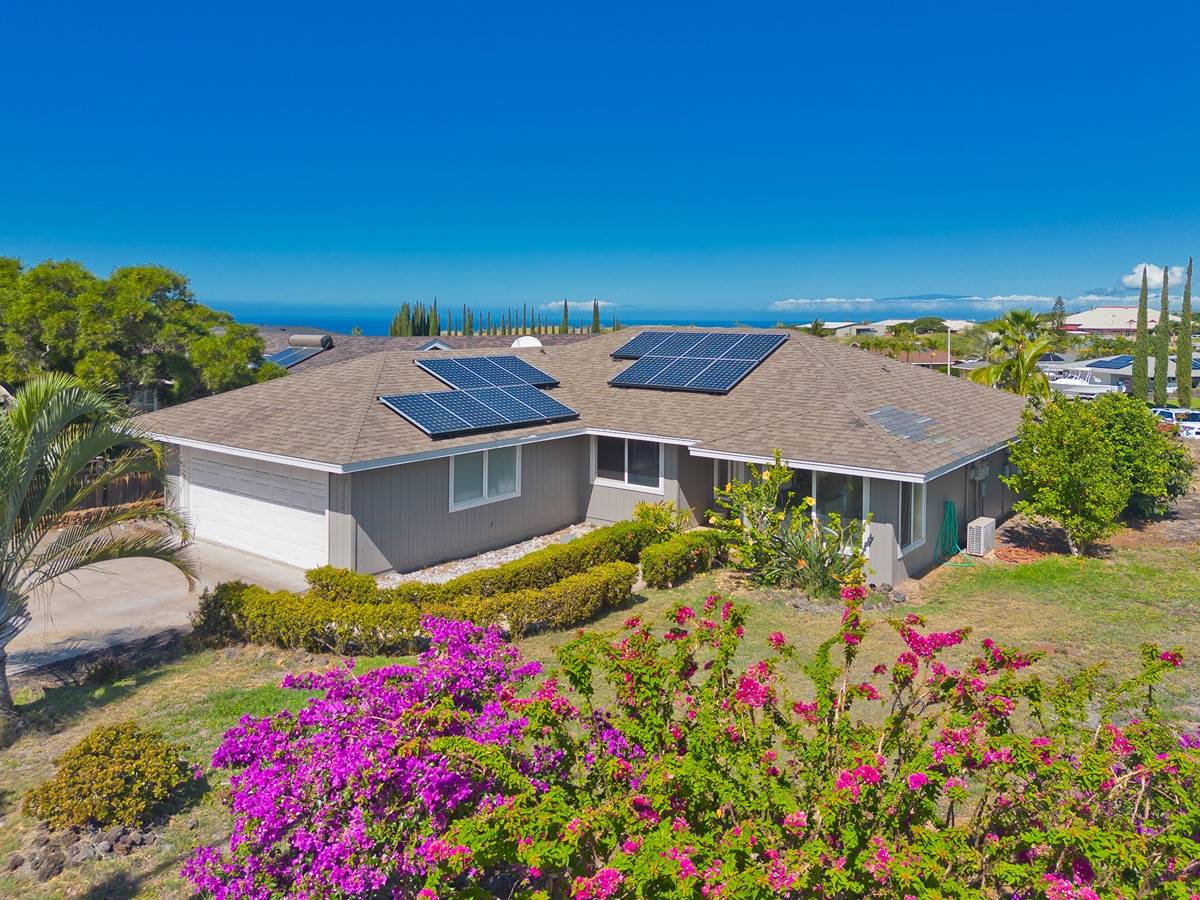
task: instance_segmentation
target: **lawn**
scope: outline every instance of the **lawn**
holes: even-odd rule
[[[896,616],[912,610],[922,614],[937,628],[973,626],[972,642],[986,637],[1047,653],[1036,669],[1049,676],[1072,671],[1093,660],[1107,659],[1115,673],[1132,671],[1142,641],[1200,648],[1200,544],[1160,548],[1120,548],[1108,559],[1049,558],[1020,566],[990,563],[942,570],[924,584],[919,597],[893,609]],[[332,665],[335,658],[252,647],[196,653],[101,687],[64,686],[23,698],[34,728],[14,745],[0,752],[0,862],[24,845],[33,823],[19,813],[20,794],[52,773],[52,759],[96,725],[128,719],[156,727],[188,746],[191,758],[204,763],[224,731],[244,714],[260,715],[300,703],[304,695],[276,687],[282,673]],[[0,895],[29,897],[175,897],[185,891],[176,874],[183,859],[197,844],[221,841],[228,834],[229,822],[215,795],[170,822],[164,840],[133,855],[77,866],[42,887],[0,874]],[[615,631],[632,613],[661,622],[675,603],[685,602],[698,607],[709,592],[731,593],[753,607],[739,661],[748,664],[765,652],[767,635],[778,629],[806,656],[838,626],[837,606],[792,608],[785,593],[749,590],[725,572],[707,574],[673,590],[645,590],[631,606],[598,619],[587,627]],[[1181,671],[1166,695],[1176,713],[1190,720],[1200,719],[1200,679],[1194,664]],[[876,661],[891,662],[901,645],[885,626],[867,637],[861,658],[864,676]],[[555,648],[571,638],[568,632],[532,636],[519,643],[524,653],[553,667]],[[391,659],[360,660],[360,669],[385,664]],[[870,614],[876,621],[894,613],[887,609]],[[795,692],[804,693],[803,678],[795,678]]]

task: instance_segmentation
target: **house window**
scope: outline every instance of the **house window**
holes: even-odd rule
[[[654,442],[602,436],[594,438],[594,482],[656,493],[662,493],[662,445]]]
[[[520,447],[513,446],[457,455],[450,458],[450,510],[455,511],[520,496]]]
[[[926,539],[925,518],[925,484],[904,482],[900,484],[899,536],[902,553],[922,545]]]
[[[864,480],[861,476],[838,473],[818,472],[815,476],[815,486],[813,496],[815,501],[814,510],[816,516],[825,522],[831,514],[838,513],[844,525],[853,519],[861,520],[865,518],[864,494]]]

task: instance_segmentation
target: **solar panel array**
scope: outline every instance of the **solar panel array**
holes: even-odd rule
[[[1133,361],[1133,357],[1129,355],[1122,355],[1111,358],[1099,360],[1090,364],[1089,368],[1114,369],[1121,369],[1131,365]]]
[[[296,347],[288,346],[282,350],[265,357],[263,361],[274,363],[285,368],[289,368],[322,352],[326,348],[318,347]]]
[[[560,383],[551,376],[514,355],[423,359],[415,360],[418,366],[452,387],[467,390],[491,387],[501,387],[526,384],[542,387],[556,386]]]
[[[577,412],[527,383],[508,386],[384,396],[379,398],[382,403],[432,437],[442,437],[497,428],[561,421],[579,416]]]
[[[633,364],[609,381],[609,385],[720,394],[726,394],[786,341],[788,336],[780,334],[721,332],[676,332],[648,331],[639,334],[612,354],[613,358],[637,360]]]

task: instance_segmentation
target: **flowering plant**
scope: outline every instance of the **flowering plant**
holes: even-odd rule
[[[904,896],[1192,897],[1200,888],[1200,736],[1180,734],[1159,713],[1153,689],[1183,659],[1180,651],[1146,647],[1138,676],[1106,685],[1097,666],[1058,684],[1046,684],[1026,671],[1033,657],[985,639],[974,656],[964,653],[967,630],[929,631],[917,615],[890,622],[905,647],[895,659],[856,675],[869,625],[860,614],[864,588],[854,582],[842,589],[846,607],[836,633],[805,661],[778,631],[751,665],[740,663],[745,609],[715,596],[676,608],[665,632],[633,617],[618,636],[583,632],[559,651],[561,676],[532,684],[539,673],[493,632],[458,623],[428,622],[434,644],[418,665],[353,677],[344,671],[295,679],[295,685],[327,691],[297,715],[245,721],[230,733],[213,762],[237,768],[230,803],[238,818],[229,854],[199,850],[186,872],[198,888],[222,897],[347,896],[602,898],[633,897]],[[809,687],[793,695],[791,677],[799,673]]]

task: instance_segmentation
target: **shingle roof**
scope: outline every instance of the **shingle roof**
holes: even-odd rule
[[[434,339],[454,349],[509,349],[517,336],[479,335],[474,336],[396,337],[369,335],[347,335],[311,328],[288,326],[259,326],[258,331],[264,342],[264,354],[269,355],[287,347],[290,336],[300,334],[331,334],[333,347],[291,366],[293,372],[325,367],[386,350],[402,350],[415,351]],[[589,334],[537,335],[543,345],[561,345],[585,341],[594,336]]]
[[[580,412],[580,420],[434,440],[377,402],[378,395],[446,389],[442,384],[413,364],[419,352],[388,350],[161,410],[139,418],[139,424],[157,435],[346,466],[511,438],[576,431],[585,427],[681,440],[711,451],[766,457],[778,448],[789,461],[923,475],[1003,443],[1014,435],[1024,400],[1013,395],[812,336],[790,333],[789,339],[727,396],[610,387],[607,381],[630,364],[609,354],[637,332],[630,329],[570,345],[512,351],[560,380],[552,395]],[[907,417],[927,420],[914,435],[888,426]],[[454,354],[478,355],[492,349]]]

